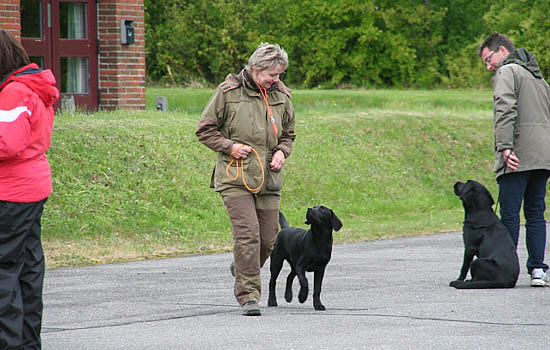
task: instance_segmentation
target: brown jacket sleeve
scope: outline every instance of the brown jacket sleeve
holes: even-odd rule
[[[223,93],[218,87],[211,98],[208,104],[203,112],[196,131],[195,134],[200,142],[216,152],[222,152],[230,154],[231,148],[234,143],[232,140],[225,138],[220,129],[224,122],[224,107],[225,103]]]
[[[286,159],[289,157],[292,151],[293,140],[294,141],[296,137],[294,130],[295,124],[295,114],[294,109],[292,104],[289,99],[287,109],[283,126],[283,131],[278,144],[275,148],[275,150],[281,150],[284,154]]]

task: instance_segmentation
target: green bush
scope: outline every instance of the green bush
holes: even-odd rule
[[[550,3],[546,0],[490,1],[448,0],[279,0],[275,2],[268,0],[182,0],[162,1],[146,0],[146,52],[148,78],[153,81],[180,85],[216,85],[228,74],[240,71],[258,44],[267,41],[281,44],[289,53],[290,63],[284,82],[297,87],[418,87],[423,88],[446,87],[489,87],[489,79],[479,71],[483,70],[474,48],[492,31],[500,31],[537,55],[544,75],[550,73],[550,46],[548,42]]]

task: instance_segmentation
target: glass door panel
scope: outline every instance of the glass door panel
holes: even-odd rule
[[[61,57],[61,93],[78,94],[89,94],[89,61],[88,57]]]
[[[43,29],[42,20],[43,16],[42,11],[42,1],[30,0],[21,0],[20,6],[21,8],[21,36],[31,38],[43,38]]]
[[[59,5],[60,31],[60,39],[88,39],[87,8],[87,3],[77,2],[61,2]]]
[[[42,56],[29,56],[31,63],[36,63],[39,67],[44,68],[44,57]]]

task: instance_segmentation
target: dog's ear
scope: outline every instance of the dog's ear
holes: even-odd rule
[[[488,203],[489,201],[489,206],[495,205],[493,204],[495,203],[493,198],[490,192],[483,186],[484,191],[487,197]]]
[[[332,222],[333,228],[335,231],[339,231],[342,227],[343,225],[339,218],[334,213],[331,209],[332,215]]]

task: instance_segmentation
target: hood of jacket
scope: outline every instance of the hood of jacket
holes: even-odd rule
[[[542,74],[536,59],[536,56],[531,54],[525,48],[520,48],[513,51],[507,56],[505,57],[500,65],[501,66],[514,63],[520,65],[531,73],[534,77],[538,79],[542,79]]]
[[[44,70],[37,65],[32,63],[9,74],[4,80],[0,82],[0,91],[8,84],[14,82],[18,82],[25,85],[39,96],[46,106],[51,106],[56,102],[59,97],[59,91],[56,87],[56,81],[54,76],[50,69]]]

